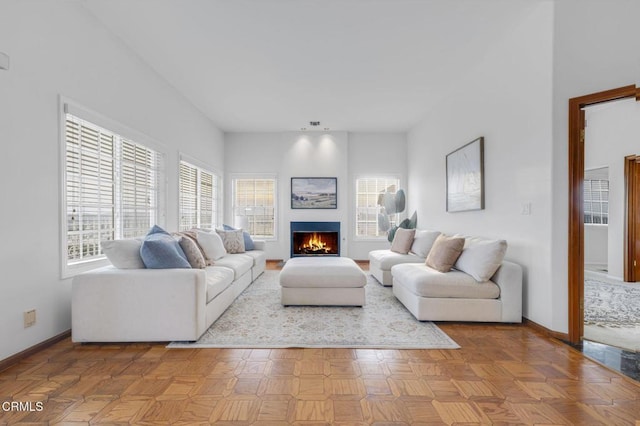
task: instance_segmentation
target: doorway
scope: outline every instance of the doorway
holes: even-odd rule
[[[584,331],[584,206],[584,200],[585,132],[585,108],[589,106],[627,98],[634,98],[640,101],[640,91],[634,85],[619,88],[570,99],[569,104],[569,162],[568,166],[569,178],[568,268],[568,301],[569,307],[568,329],[569,341],[574,344],[580,344]]]
[[[625,244],[624,267],[624,280],[627,282],[637,282],[640,278],[640,155],[630,155],[625,158],[624,172],[625,176]]]

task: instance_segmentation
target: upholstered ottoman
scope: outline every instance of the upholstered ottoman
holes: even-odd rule
[[[279,279],[281,287],[281,303],[286,306],[293,305],[355,306],[365,306],[365,295],[366,275],[352,259],[341,257],[299,257],[288,260],[282,270]]]

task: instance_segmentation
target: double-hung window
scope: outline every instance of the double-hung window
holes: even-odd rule
[[[276,239],[276,202],[277,198],[276,193],[276,178],[273,176],[247,176],[245,177],[235,177],[232,182],[233,204],[233,208],[234,220],[237,225],[244,223],[243,227],[254,237],[269,239]]]
[[[384,211],[382,199],[385,193],[395,193],[399,189],[400,181],[398,177],[365,177],[356,179],[356,237],[361,238],[381,238],[386,237],[386,232],[379,224],[382,215],[388,218],[390,226],[396,225],[399,220],[399,214],[395,213],[388,215]]]
[[[584,179],[584,224],[608,224],[609,186],[609,181],[600,179]]]
[[[64,220],[62,236],[64,254],[61,268],[64,277],[102,265],[105,258],[101,246],[101,241],[144,236],[153,225],[159,221],[161,201],[160,185],[163,180],[163,154],[108,128],[70,112],[66,104],[63,118],[63,212]],[[72,112],[83,110],[76,108]],[[109,123],[108,118],[102,121]]]
[[[220,177],[215,173],[204,168],[198,166],[189,161],[183,159],[180,161],[179,174],[179,230],[187,230],[193,228],[214,228],[219,225],[219,214],[220,210],[219,187]]]

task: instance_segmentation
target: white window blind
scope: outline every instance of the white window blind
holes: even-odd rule
[[[356,237],[369,238],[379,238],[386,237],[386,233],[380,230],[378,224],[378,215],[384,212],[381,206],[382,197],[385,192],[395,193],[399,187],[399,179],[391,177],[369,177],[356,179]],[[398,223],[399,214],[393,214],[389,216],[390,225],[393,226]]]
[[[159,176],[162,168],[162,155],[155,151],[99,126],[67,113],[65,117],[65,165],[65,201],[66,223],[65,242],[67,252],[65,262],[69,266],[104,258],[100,245],[100,241],[143,236],[156,223],[158,215]]]
[[[247,217],[243,220],[248,224],[248,230],[252,236],[267,238],[275,238],[276,234],[276,182],[275,178],[237,178],[233,180],[233,207],[234,215],[238,217]]]
[[[179,184],[179,206],[180,222],[179,226],[180,230],[187,230],[195,227],[202,228],[214,228],[218,225],[217,221],[219,209],[219,177],[213,173],[205,170],[186,161],[180,161]]]

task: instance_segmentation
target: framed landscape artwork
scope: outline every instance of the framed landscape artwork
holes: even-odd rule
[[[337,178],[333,177],[328,178],[320,177],[291,177],[291,209],[337,209]]]
[[[483,162],[484,138],[480,137],[452,152],[446,156],[446,206],[447,212],[457,212],[484,209],[484,169]]]

